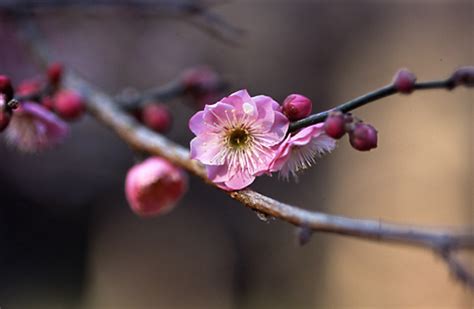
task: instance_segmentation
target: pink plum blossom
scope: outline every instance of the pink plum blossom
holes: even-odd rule
[[[275,155],[275,146],[282,142],[288,130],[289,120],[282,114],[280,105],[270,97],[262,95],[251,97],[246,90],[240,90],[212,105],[206,105],[203,111],[197,113],[189,120],[189,127],[196,136],[191,142],[191,158],[196,159],[205,165],[210,180],[225,190],[240,190],[251,184],[257,176],[266,172]]]
[[[187,178],[185,173],[180,169],[176,167],[166,160],[158,157],[152,157],[136,165],[129,170],[126,178],[125,191],[127,199],[133,211],[137,214],[144,217],[166,213],[173,209],[177,202],[183,195],[187,189]]]
[[[315,162],[316,158],[333,150],[336,145],[336,141],[324,133],[324,123],[320,123],[305,128],[292,135],[290,135],[277,147],[275,159],[271,162],[269,171],[272,172],[280,171],[280,174],[283,178],[288,179],[291,173],[297,179],[297,172],[305,169],[309,167]]]
[[[26,152],[34,152],[44,150],[52,147],[63,141],[67,135],[69,130],[68,125],[54,114],[42,106],[38,104],[30,102],[23,102],[20,106],[14,113],[9,126],[7,128],[5,137],[9,143],[15,146],[20,150]]]

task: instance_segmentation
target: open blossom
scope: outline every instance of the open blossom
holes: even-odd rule
[[[251,98],[246,90],[240,90],[212,105],[206,105],[203,111],[198,112],[190,119],[189,126],[191,130],[196,136],[191,142],[191,158],[196,159],[205,165],[209,179],[222,188],[228,190],[237,190],[245,188],[253,182],[255,177],[268,171],[268,167],[275,155],[275,146],[282,142],[288,129],[289,121],[281,112],[279,104],[269,97],[260,95]]]
[[[296,178],[298,171],[303,170],[309,167],[315,162],[316,158],[333,150],[336,145],[336,141],[324,133],[324,124],[320,123],[304,128],[293,135],[289,135],[278,147],[275,158],[270,165],[270,172],[280,171],[280,175],[287,180],[291,174]]]
[[[62,141],[68,135],[68,125],[61,120],[57,116],[38,104],[29,102],[23,102],[20,106],[14,113],[9,126],[7,128],[5,137],[9,143],[15,146],[20,150],[26,152],[34,152],[43,150],[51,147]]]

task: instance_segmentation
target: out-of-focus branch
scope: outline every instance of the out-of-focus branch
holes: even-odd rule
[[[212,36],[222,41],[235,46],[239,44],[239,41],[243,34],[243,30],[231,24],[225,19],[218,14],[211,11],[209,6],[198,0],[155,0],[151,1],[147,0],[2,0],[0,3],[0,11],[4,11],[11,14],[20,15],[35,13],[45,13],[54,10],[79,10],[89,14],[103,14],[108,11],[119,12],[144,16],[151,16],[162,15],[168,17],[179,18],[198,27]]]
[[[472,276],[466,268],[451,256],[455,250],[474,248],[474,235],[469,228],[462,230],[425,228],[399,224],[388,223],[378,220],[356,219],[306,210],[280,202],[250,189],[245,189],[240,191],[224,192],[234,199],[249,208],[265,215],[277,218],[299,227],[316,232],[324,232],[338,234],[367,240],[389,242],[411,245],[431,250],[442,257],[459,280],[474,289]],[[162,157],[185,169],[200,178],[209,185],[215,186],[207,177],[204,167],[196,161],[190,159],[189,150],[149,130],[127,115],[112,98],[95,87],[76,74],[69,71],[64,75],[64,87],[74,90],[82,94],[87,101],[88,110],[97,120],[113,130],[126,142],[138,150]],[[27,42],[33,51],[42,59],[45,65],[48,61],[44,43],[31,29],[26,29]]]

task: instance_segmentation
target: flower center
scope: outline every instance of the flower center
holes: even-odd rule
[[[251,137],[248,130],[241,128],[236,128],[229,132],[229,133],[227,137],[229,146],[233,148],[241,148],[245,146],[250,141],[250,137]]]

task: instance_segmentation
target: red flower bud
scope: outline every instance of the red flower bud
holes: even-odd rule
[[[308,98],[302,95],[298,94],[291,94],[284,100],[282,108],[283,113],[287,116],[290,121],[294,121],[299,120],[306,117],[310,115],[312,110],[312,101]]]
[[[406,94],[410,94],[414,89],[414,88],[416,81],[416,77],[412,72],[407,69],[400,69],[396,74],[393,80],[393,84],[396,90],[401,93]]]
[[[64,119],[69,120],[75,120],[82,116],[85,111],[85,105],[83,100],[81,96],[77,93],[73,91],[69,90],[62,90],[57,93],[54,97],[54,109],[57,114]]]
[[[42,84],[40,80],[36,79],[28,79],[30,80],[25,80],[21,82],[18,86],[16,90],[17,94],[21,96],[30,96],[35,95],[39,93],[42,87]]]
[[[352,147],[360,151],[367,151],[377,147],[377,132],[375,128],[371,125],[360,122],[355,124],[354,130],[349,133],[350,143]]]
[[[467,87],[474,87],[474,66],[465,66],[467,67],[462,67],[456,70],[453,74],[451,78],[451,80],[453,84],[453,86],[463,85]]]
[[[158,157],[152,157],[136,165],[129,170],[126,178],[125,191],[127,199],[131,207],[132,211],[141,216],[150,216],[162,214],[170,211],[175,207],[177,202],[184,194],[187,189],[187,178],[183,171],[176,167],[166,160]]]
[[[324,129],[326,134],[331,137],[335,139],[340,139],[346,132],[346,119],[345,115],[341,112],[339,111],[335,111],[337,112],[331,112],[327,118],[324,124]]]
[[[146,126],[155,131],[161,133],[168,131],[171,126],[172,120],[171,115],[168,109],[165,105],[161,104],[148,104],[143,108],[142,113],[142,121]]]
[[[14,91],[12,86],[11,81],[8,77],[4,75],[0,75],[0,94],[2,94],[6,97],[4,98],[6,102],[10,101],[14,96]]]
[[[60,83],[62,76],[63,72],[63,68],[62,64],[58,63],[54,63],[49,66],[47,70],[47,76],[50,84],[56,86]]]

